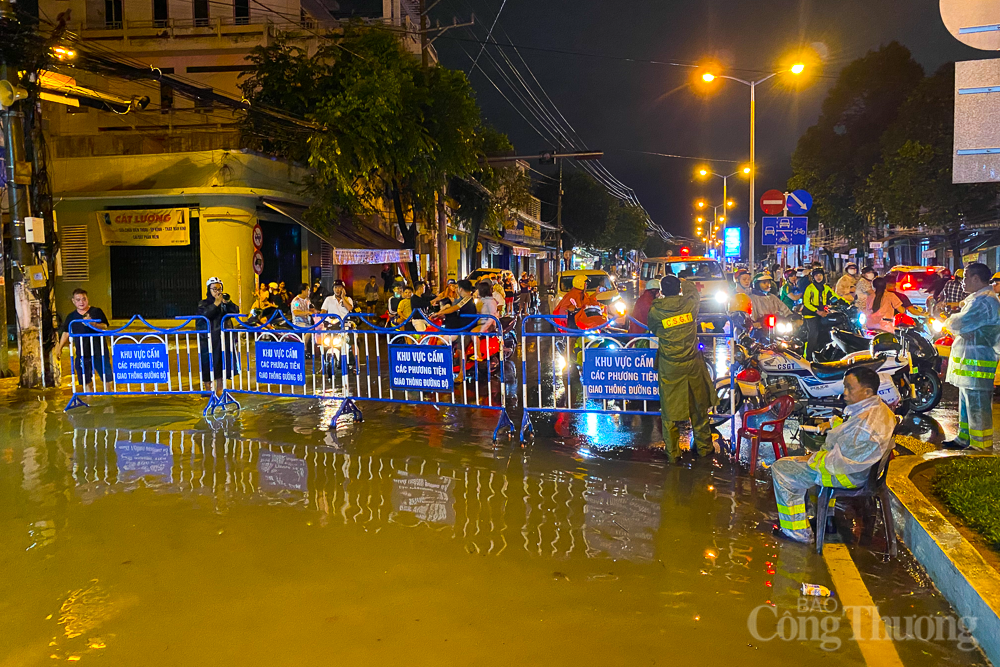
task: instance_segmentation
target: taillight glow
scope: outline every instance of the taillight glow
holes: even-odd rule
[[[774,328],[777,323],[777,319],[775,315],[769,314],[764,318],[764,323],[767,328]]]

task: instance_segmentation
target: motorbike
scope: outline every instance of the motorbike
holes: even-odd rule
[[[943,389],[939,373],[940,359],[937,348],[921,333],[922,328],[912,318],[905,314],[897,314],[894,323],[896,331],[894,335],[904,353],[910,359],[909,381],[914,390],[909,408],[916,412],[925,413],[937,406],[941,398]],[[872,337],[881,332],[870,330],[860,333],[843,329],[836,329],[831,332],[833,343],[844,356],[868,350]]]
[[[909,357],[899,349],[875,350],[871,353],[857,352],[833,362],[807,361],[786,342],[763,342],[745,330],[738,334],[735,359],[736,379],[734,390],[737,410],[746,403],[753,407],[764,406],[783,394],[791,396],[796,403],[793,415],[802,423],[810,421],[825,421],[838,413],[845,405],[843,398],[843,381],[845,372],[855,367],[868,367],[877,372],[880,379],[879,396],[900,415],[910,410],[913,391],[909,381]],[[730,377],[716,380],[716,390],[721,403],[710,412],[710,419],[715,426],[724,422],[730,406]]]
[[[468,334],[469,341],[465,347],[464,356],[456,346],[453,353],[453,371],[456,379],[476,380],[499,375],[502,360],[508,361],[508,366],[504,369],[508,375],[515,371],[514,365],[510,361],[514,357],[517,341],[515,330],[517,317],[499,317],[502,331],[500,337]],[[432,317],[426,326],[426,333],[433,333],[439,331],[444,319]],[[446,340],[436,335],[432,340],[432,344],[451,344]],[[501,357],[501,345],[504,350]]]

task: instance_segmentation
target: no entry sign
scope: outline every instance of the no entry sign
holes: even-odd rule
[[[262,246],[263,236],[262,230],[259,224],[255,224],[252,231],[252,240],[254,248],[259,250]]]
[[[256,275],[261,275],[264,265],[264,260],[263,256],[259,251],[255,251],[253,257],[253,269]]]
[[[784,211],[785,205],[785,196],[780,190],[773,189],[765,192],[762,196],[760,202],[760,206],[763,212],[767,215],[779,215]]]

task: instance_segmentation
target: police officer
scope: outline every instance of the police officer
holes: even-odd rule
[[[803,356],[811,360],[814,353],[830,342],[829,329],[822,323],[822,317],[829,312],[829,303],[844,303],[825,282],[825,272],[820,266],[812,270],[811,274],[812,280],[803,292],[803,304],[802,313],[807,329],[807,341]]]
[[[692,425],[692,451],[704,456],[710,455],[714,449],[708,417],[708,409],[719,403],[702,355],[698,347],[697,330],[700,296],[694,284],[669,274],[660,280],[661,296],[653,302],[647,320],[650,333],[658,337],[658,367],[661,414],[666,452],[672,462],[680,455],[679,430],[676,422],[690,420]]]
[[[989,283],[990,275],[988,267],[983,263],[970,263],[965,269],[963,289],[970,294],[962,303],[961,311],[948,318],[944,325],[954,336],[945,381],[959,388],[959,432],[954,440],[944,443],[944,447],[956,449],[993,449],[992,416],[992,389],[998,361],[997,347],[1000,343],[1000,301]]]

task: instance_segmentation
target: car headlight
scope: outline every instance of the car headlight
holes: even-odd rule
[[[727,303],[730,298],[728,292],[724,290],[721,290],[715,293],[714,298],[717,303],[723,304]]]
[[[627,310],[627,307],[624,301],[619,299],[613,302],[612,306],[615,312],[620,316],[624,316]]]

